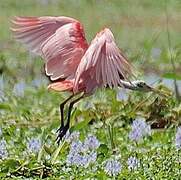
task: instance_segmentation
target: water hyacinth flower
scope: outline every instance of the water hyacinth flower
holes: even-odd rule
[[[152,55],[153,59],[158,59],[160,57],[161,53],[161,49],[159,48],[152,48],[151,53],[151,57]]]
[[[88,157],[89,163],[93,163],[96,162],[97,156],[97,152],[92,152],[88,154]]]
[[[67,154],[66,164],[69,166],[73,165],[80,166],[86,168],[91,164],[95,162],[97,157],[97,153],[95,152],[88,154],[83,154],[80,152],[70,151],[68,155]]]
[[[77,161],[78,163],[77,159],[80,158],[78,156],[79,154],[78,153],[69,151],[69,155],[68,153],[66,160],[66,164],[69,166],[73,165],[77,165]]]
[[[144,135],[149,134],[150,136],[151,132],[151,128],[144,120],[144,118],[141,118],[134,120],[132,126],[132,128],[136,129],[137,128],[141,130],[142,130],[142,131]]]
[[[34,86],[36,88],[40,88],[42,86],[47,84],[47,80],[42,77],[38,77],[40,78],[34,78],[36,79],[32,80],[32,84],[31,82],[32,86]]]
[[[73,165],[78,166],[85,167],[85,168],[89,166],[89,161],[87,157],[87,156],[82,155],[78,153],[69,153],[67,157],[67,158],[66,162],[68,166],[72,166]]]
[[[4,80],[2,75],[0,78],[0,91],[3,91],[4,89]]]
[[[144,120],[145,119],[140,118],[135,120],[134,119],[132,126],[131,126],[132,128],[131,132],[129,134],[129,139],[133,141],[138,141],[144,137],[148,135],[151,135],[151,129],[150,125],[147,124]]]
[[[110,159],[106,161],[105,164],[104,170],[106,173],[107,174],[110,176],[117,176],[120,172],[122,168],[121,164],[118,160]]]
[[[29,140],[27,144],[27,148],[29,152],[34,153],[38,153],[41,147],[41,143],[40,139],[34,138],[33,138]]]
[[[70,146],[70,151],[73,152],[78,152],[76,153],[81,152],[82,146],[82,142],[79,140],[75,141],[73,141]]]
[[[179,150],[181,149],[181,126],[179,127],[178,127],[175,138],[175,145],[178,151]]]
[[[87,155],[79,155],[81,154],[78,155],[79,159],[78,157],[79,162],[77,162],[77,165],[81,166],[85,168],[87,168],[88,167],[90,162],[89,163],[89,159]]]
[[[20,97],[24,97],[24,92],[26,85],[24,82],[20,82],[16,84],[15,83],[13,90],[14,95]]]
[[[139,166],[139,162],[137,158],[135,157],[131,157],[133,156],[129,157],[127,161],[128,169],[131,170],[136,170]]]
[[[122,88],[117,91],[117,96],[116,97],[117,101],[127,101],[129,97],[129,90]]]
[[[57,0],[37,0],[37,4],[38,3],[42,5],[46,6],[50,4],[55,4],[59,1]]]
[[[3,102],[4,96],[4,92],[0,90],[0,102]]]
[[[37,78],[37,79],[32,80],[32,85],[37,88],[40,88],[41,87],[43,83],[42,84],[42,79],[38,78],[40,79]]]
[[[84,142],[84,147],[86,147],[90,149],[95,150],[98,148],[99,148],[100,144],[100,143],[96,137],[92,135],[88,135],[88,138],[87,136]]]
[[[0,102],[2,102],[4,98],[4,83],[3,76],[1,76],[0,79]]]
[[[80,133],[81,132],[75,131],[71,133],[70,132],[69,130],[68,130],[65,136],[65,141],[69,143],[73,143],[71,142],[76,141],[79,139]]]
[[[86,168],[91,164],[95,163],[97,158],[97,153],[95,150],[99,147],[100,143],[96,137],[92,135],[90,135],[86,138],[84,142],[81,142],[78,137],[79,137],[80,134],[78,133],[74,133],[76,134],[72,134],[73,139],[76,138],[76,140],[71,142],[70,146],[70,150],[68,155],[67,156],[66,163],[68,166],[72,166],[73,165],[82,167]]]
[[[6,141],[4,140],[0,140],[0,159],[4,159],[7,158],[8,154],[6,146]]]
[[[87,101],[83,102],[80,104],[75,105],[76,107],[82,111],[85,111],[91,109],[95,109],[95,108],[94,104],[90,101]]]
[[[132,129],[132,130],[129,134],[129,139],[133,141],[137,141],[136,142],[140,140],[142,137],[142,132],[140,130],[136,129]]]

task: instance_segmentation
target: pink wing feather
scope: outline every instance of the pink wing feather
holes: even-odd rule
[[[98,34],[92,42],[88,49],[81,60],[76,72],[74,87],[74,92],[78,92],[79,81],[84,82],[86,87],[87,87],[86,91],[89,92],[93,91],[95,88],[103,86],[107,86],[107,85],[112,88],[112,87],[121,86],[120,78],[129,80],[128,79],[129,75],[133,75],[132,72],[131,66],[123,55],[120,50],[116,45],[112,32],[108,29],[106,28]]]
[[[81,59],[87,49],[88,45],[84,36],[84,31],[82,25],[76,20],[72,18],[62,16],[58,17],[52,17],[46,16],[48,17],[17,17],[12,20],[13,26],[11,29],[16,39],[25,44],[28,48],[28,49],[37,54],[42,56],[45,60],[46,64],[45,65],[46,72],[48,76],[50,76],[51,80],[55,80],[61,78],[66,78],[74,76],[74,74]]]

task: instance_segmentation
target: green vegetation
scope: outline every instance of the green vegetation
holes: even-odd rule
[[[180,80],[181,62],[181,53],[180,38],[181,26],[180,22],[181,16],[181,4],[179,0],[154,0],[150,1],[144,0],[116,0],[112,1],[104,0],[97,1],[93,0],[69,0],[65,1],[53,0],[28,0],[24,1],[16,0],[0,0],[0,20],[1,24],[0,33],[0,179],[20,179],[27,178],[38,179],[42,178],[53,179],[113,179],[105,169],[107,161],[111,158],[120,163],[116,166],[120,173],[113,178],[124,179],[178,179],[181,172],[181,151],[176,143],[181,142],[175,139],[177,128],[181,123],[181,103],[174,97],[174,93],[160,82],[154,84],[157,88],[172,94],[167,99],[151,93],[130,92],[126,100],[118,100],[117,91],[109,90],[99,90],[96,94],[81,101],[74,109],[71,121],[71,132],[80,131],[80,141],[84,142],[89,133],[95,135],[100,143],[93,151],[96,155],[95,162],[90,163],[88,167],[75,164],[68,166],[67,159],[71,151],[71,142],[64,142],[58,147],[55,141],[56,137],[56,130],[60,124],[59,105],[62,100],[70,95],[66,93],[49,92],[46,87],[49,82],[44,75],[43,62],[40,58],[29,54],[25,48],[14,40],[9,29],[10,25],[10,19],[14,16],[41,16],[45,15],[58,16],[62,15],[77,18],[84,24],[87,39],[90,42],[97,32],[107,25],[113,31],[117,43],[138,71],[140,79],[146,73],[153,73],[165,78]],[[133,130],[131,126],[135,119],[143,118],[153,129],[138,141],[131,139],[130,134]],[[130,169],[127,160],[131,157],[135,157],[138,161],[134,169]],[[171,55],[175,65],[174,72],[170,59]],[[168,41],[168,32],[170,36],[170,49]],[[166,12],[168,16],[168,31],[167,26]],[[83,157],[87,152],[80,152]]]

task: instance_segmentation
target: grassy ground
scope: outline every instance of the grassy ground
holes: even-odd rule
[[[43,61],[38,57],[34,57],[21,45],[14,41],[9,30],[10,20],[15,15],[27,16],[60,15],[71,16],[80,20],[84,25],[88,41],[90,42],[97,32],[107,25],[113,32],[118,45],[122,48],[129,59],[141,75],[145,73],[153,72],[158,74],[163,77],[171,73],[170,78],[176,77],[180,78],[179,73],[181,69],[180,47],[181,15],[180,11],[181,5],[179,0],[166,1],[162,0],[158,1],[136,0],[95,1],[81,0],[77,1],[71,0],[65,1],[51,0],[47,1],[39,0],[28,0],[24,1],[16,0],[1,0],[0,5],[0,20],[1,24],[0,33],[0,177],[6,179],[19,179],[28,178],[37,179],[41,178],[54,179],[107,179],[112,178],[105,169],[106,161],[111,158],[119,162],[119,174],[114,178],[123,179],[178,179],[181,172],[181,152],[175,146],[175,136],[177,128],[181,122],[181,104],[172,96],[166,99],[153,94],[144,94],[136,92],[132,92],[125,101],[118,101],[117,91],[105,90],[101,90],[91,97],[87,98],[78,104],[75,109],[72,116],[72,131],[80,131],[80,140],[84,141],[89,134],[95,135],[100,143],[99,147],[93,150],[97,153],[96,161],[87,167],[79,165],[67,165],[67,158],[70,153],[71,147],[70,143],[65,142],[58,147],[55,142],[56,134],[56,130],[59,125],[59,104],[69,94],[63,93],[48,92],[46,88],[48,81],[44,76],[43,71]],[[158,127],[165,127],[160,129],[154,129],[138,142],[129,138],[132,122],[140,117],[145,119],[152,128]],[[136,158],[139,162],[135,169],[130,170],[127,161],[131,156]],[[169,51],[168,36],[166,14],[168,15],[168,25],[171,43]],[[172,56],[175,64],[176,69],[174,72],[170,63],[170,56]],[[156,87],[172,93],[172,92],[159,83]]]

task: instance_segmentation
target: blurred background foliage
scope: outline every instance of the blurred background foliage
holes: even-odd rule
[[[16,0],[1,0],[0,5],[0,19],[1,25],[0,32],[1,36],[0,43],[1,51],[3,50],[5,58],[9,59],[8,55],[12,56],[11,65],[17,62],[16,59],[25,61],[27,54],[25,50],[21,45],[17,45],[12,37],[9,29],[10,25],[10,21],[13,16],[46,16],[44,15],[58,16],[62,15],[66,16],[70,16],[80,20],[84,26],[87,39],[90,42],[98,31],[99,31],[105,27],[109,27],[113,32],[116,40],[120,48],[122,48],[129,58],[137,68],[138,72],[155,72],[159,74],[168,73],[172,72],[172,67],[170,64],[170,53],[168,49],[167,26],[166,12],[168,15],[169,32],[171,37],[171,50],[175,60],[176,68],[177,72],[181,71],[180,61],[180,44],[181,40],[180,36],[181,28],[180,20],[181,16],[180,10],[181,4],[179,0],[161,0],[157,1],[137,0],[133,1],[129,0],[116,0],[112,1],[106,0],[69,0],[65,1],[57,0],[28,0],[24,1]],[[19,58],[18,55],[25,56],[24,58]],[[14,53],[15,50],[21,53]]]

